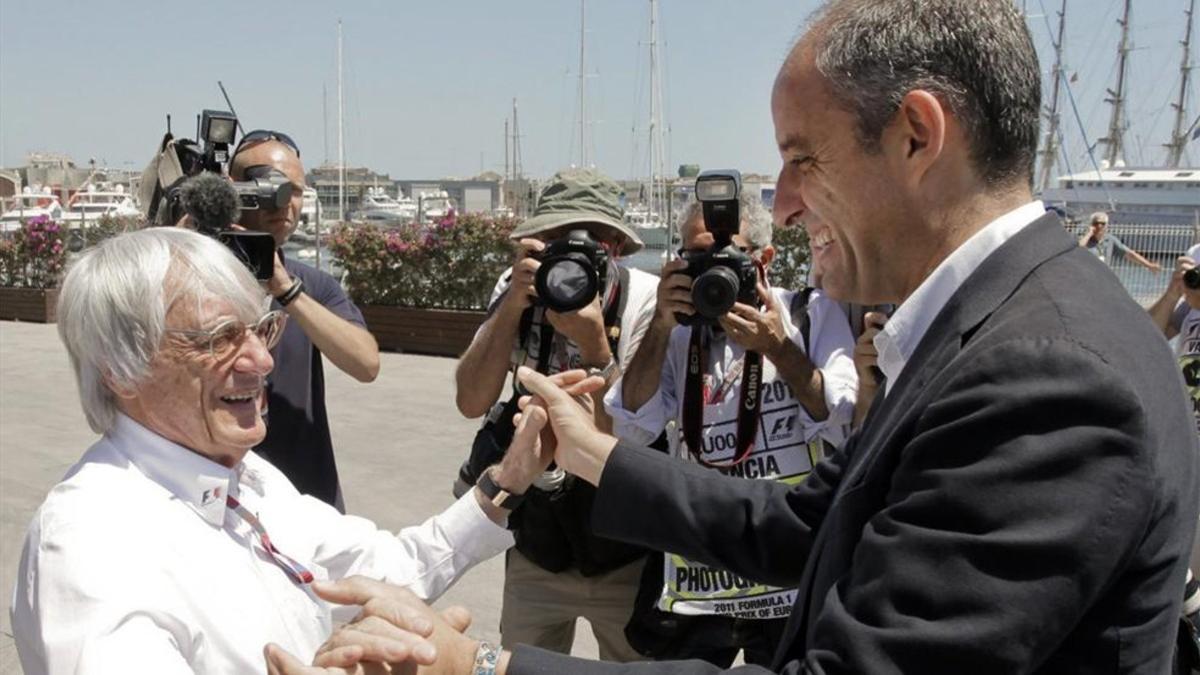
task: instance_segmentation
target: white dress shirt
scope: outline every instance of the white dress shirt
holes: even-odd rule
[[[807,308],[810,319],[810,360],[822,371],[825,401],[829,414],[825,420],[815,421],[802,406],[798,406],[800,426],[806,431],[806,440],[818,434],[836,446],[842,443],[853,414],[858,382],[852,356],[854,344],[847,317],[838,304],[816,289],[811,294]],[[686,381],[686,363],[690,333],[688,327],[676,326],[671,333],[657,392],[637,410],[628,410],[622,398],[622,384],[619,380],[611,386],[604,400],[606,409],[613,419],[614,433],[619,437],[646,445],[657,438],[668,422],[680,416]],[[732,340],[722,339],[711,342],[709,357],[709,370],[715,381],[723,380],[729,367],[743,357],[744,349]],[[789,310],[795,291],[773,288],[771,292],[789,338],[804,351],[803,339]],[[763,386],[775,379],[775,369],[768,359],[764,359]],[[740,387],[729,387],[726,398],[732,401],[737,399]],[[764,446],[762,435],[771,431],[760,426],[758,446]]]
[[[232,470],[167,440],[120,414],[114,428],[94,444],[50,493],[30,524],[11,607],[14,636],[24,673],[265,673],[262,649],[274,641],[307,663],[330,634],[333,622],[353,619],[358,607],[333,608],[313,594],[310,587],[297,585],[274,563],[249,525],[225,504],[231,494],[258,517],[276,548],[305,566],[319,581],[358,574],[402,585],[428,601],[437,597],[470,567],[512,546],[511,534],[487,518],[471,493],[425,522],[392,535],[363,518],[344,515],[315,498],[299,494],[282,472],[252,452]]]
[[[954,294],[981,263],[1013,236],[1046,213],[1043,203],[1035,200],[1000,216],[971,237],[948,256],[934,270],[896,310],[884,327],[873,339],[878,355],[877,364],[886,377],[885,396],[897,382],[905,366],[935,318]]]

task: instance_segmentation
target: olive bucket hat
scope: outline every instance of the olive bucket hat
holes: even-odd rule
[[[623,222],[623,213],[619,200],[621,189],[613,180],[591,169],[570,169],[556,173],[548,184],[541,192],[532,216],[517,226],[510,236],[516,240],[574,224],[594,224],[617,230],[625,239],[620,253],[625,256],[644,248],[644,243],[632,228]]]

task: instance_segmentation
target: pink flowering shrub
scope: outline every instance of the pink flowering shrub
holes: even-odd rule
[[[20,229],[11,234],[0,238],[0,286],[36,288],[53,288],[59,285],[67,256],[65,234],[59,225],[42,216],[26,220]]]
[[[451,215],[437,223],[421,225],[412,224],[392,229],[347,225],[335,229],[325,243],[346,273],[343,285],[357,304],[393,305],[424,308],[469,309],[485,309],[498,276],[511,263],[513,247],[508,237],[517,221],[512,218],[495,218],[480,214],[466,214],[455,217]]]

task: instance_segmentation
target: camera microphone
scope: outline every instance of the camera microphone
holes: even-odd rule
[[[183,181],[179,191],[179,201],[198,232],[214,237],[227,246],[259,280],[268,280],[273,276],[275,260],[275,240],[269,233],[230,229],[232,224],[240,218],[241,212],[239,196],[234,184],[219,175],[207,171]]]
[[[185,181],[181,187],[180,198],[184,209],[194,223],[197,230],[210,235],[229,229],[231,225],[239,219],[241,211],[237,193],[232,184],[222,176],[212,173],[204,172]]]

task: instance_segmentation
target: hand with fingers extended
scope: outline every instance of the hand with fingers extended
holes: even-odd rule
[[[535,406],[526,411],[518,413],[514,416],[515,429],[513,439],[496,470],[493,477],[497,484],[514,494],[523,494],[538,476],[545,471],[554,459],[554,449],[553,436],[547,424],[548,420],[545,409]]]
[[[549,378],[529,368],[523,367],[518,370],[518,378],[530,395],[522,398],[519,403],[524,414],[529,415],[531,408],[543,408],[547,414],[554,437],[555,460],[560,467],[594,485],[598,484],[603,466],[616,443],[615,438],[598,430],[590,406],[590,394],[604,386],[603,377],[589,376],[582,370],[565,371]]]
[[[430,637],[435,625],[425,611],[418,609],[413,603],[421,603],[417,597],[401,587],[358,577],[352,577],[335,582],[314,582],[312,588],[317,595],[327,601],[340,604],[361,604],[364,610],[353,621],[337,629],[318,650],[311,666],[306,666],[295,657],[276,645],[268,644],[263,652],[271,675],[314,675],[318,673],[368,675],[375,673],[416,672],[416,666],[433,664],[439,655]],[[463,608],[449,608],[445,619],[465,628],[471,619]],[[396,602],[395,598],[411,598],[413,602]]]
[[[470,624],[470,614],[462,607],[451,607],[439,613],[430,608],[416,596],[402,587],[355,575],[339,581],[314,584],[314,589],[323,599],[335,603],[362,607],[359,616],[330,639],[317,654],[312,666],[305,666],[291,655],[274,645],[268,645],[266,652],[268,672],[274,675],[316,675],[320,673],[350,673],[366,675],[379,672],[402,673],[470,673],[479,643],[463,634]],[[363,650],[358,659],[353,658],[359,649]]]
[[[657,290],[655,320],[668,329],[678,325],[676,314],[689,316],[696,312],[692,303],[691,287],[694,279],[683,272],[688,266],[687,261],[681,259],[669,260],[663,265]]]
[[[720,324],[730,338],[748,351],[755,351],[775,360],[789,343],[782,316],[768,290],[760,281],[757,286],[758,295],[763,304],[762,311],[743,303],[735,303],[732,309],[719,319]]]
[[[536,297],[535,279],[540,263],[536,257],[545,247],[544,243],[536,239],[527,238],[519,241],[517,245],[516,259],[512,266],[511,275],[508,289],[503,300],[503,307],[508,311],[518,313],[530,306]]]

